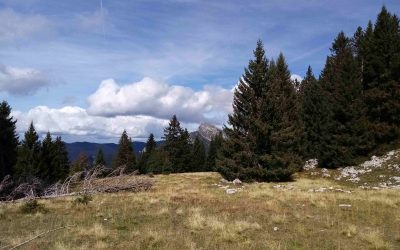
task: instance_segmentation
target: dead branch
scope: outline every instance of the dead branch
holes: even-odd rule
[[[36,236],[25,241],[9,249],[10,250],[12,250],[22,246],[38,238],[42,237],[42,236],[58,230],[64,229],[69,227],[73,227],[71,226],[63,226],[61,227],[60,227],[53,229],[47,231],[37,235]]]

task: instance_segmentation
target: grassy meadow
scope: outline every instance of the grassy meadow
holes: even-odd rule
[[[255,183],[238,186],[222,182],[219,173],[189,173],[185,174],[158,175],[154,177],[154,186],[150,191],[137,193],[122,192],[118,193],[94,195],[87,205],[74,202],[77,197],[70,197],[38,201],[44,205],[44,211],[28,214],[21,212],[22,202],[0,204],[0,249],[8,249],[43,232],[62,226],[69,227],[46,234],[23,245],[18,249],[400,249],[400,191],[393,189],[367,190],[346,186],[332,180],[319,178],[311,179],[304,175],[297,175],[295,181],[290,183]],[[226,194],[227,186],[235,188],[239,191],[234,194]],[[326,188],[325,192],[312,191],[322,187]]]

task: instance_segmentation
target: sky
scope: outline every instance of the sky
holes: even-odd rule
[[[332,41],[341,30],[351,37],[358,26],[365,27],[370,19],[375,22],[376,16],[384,4],[390,12],[400,15],[400,1],[358,0],[351,1],[277,0],[262,1],[216,0],[207,1],[197,0],[81,0],[56,1],[52,0],[0,0],[0,100],[6,100],[12,108],[12,114],[17,120],[17,131],[22,135],[32,121],[41,135],[49,131],[53,134],[62,136],[65,141],[117,142],[124,128],[134,140],[144,141],[151,132],[160,139],[171,115],[176,114],[184,127],[194,131],[201,122],[211,123],[220,127],[227,122],[227,114],[231,112],[233,90],[249,61],[258,39],[263,39],[267,58],[276,58],[280,52],[284,54],[293,78],[301,79],[310,64],[317,76],[322,69]]]

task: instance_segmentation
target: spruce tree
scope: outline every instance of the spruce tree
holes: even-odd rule
[[[114,168],[117,168],[121,166],[126,166],[128,172],[130,172],[136,169],[136,159],[133,147],[132,141],[128,136],[126,130],[124,130],[119,141],[117,153],[114,160]]]
[[[327,152],[320,160],[321,165],[325,167],[331,168],[353,164],[356,157],[361,154],[365,154],[370,148],[367,128],[364,114],[365,110],[362,95],[361,77],[358,63],[353,50],[350,39],[345,36],[341,31],[332,45],[331,50],[332,54],[328,56],[326,64],[321,76],[321,82],[324,89],[330,116],[327,126],[328,132],[331,137],[328,143],[329,149]]]
[[[17,162],[15,166],[15,179],[19,182],[30,182],[33,178],[37,178],[39,173],[42,168],[41,153],[41,144],[39,140],[39,137],[32,123],[31,123],[29,128],[27,132],[25,132],[24,138],[18,152]]]
[[[190,167],[191,146],[189,132],[185,129],[181,128],[180,123],[174,114],[170,121],[168,126],[164,130],[164,136],[165,142],[163,146],[164,151],[166,156],[166,161],[164,165],[164,171],[168,172],[171,171],[176,173],[181,172],[185,172],[189,171]]]
[[[54,155],[54,147],[52,139],[50,132],[47,132],[46,136],[43,140],[42,142],[41,155],[41,168],[39,172],[37,177],[39,178],[47,184],[50,184],[53,179],[54,179],[53,176],[54,172],[52,170],[53,167],[52,162]]]
[[[301,84],[301,90],[300,115],[304,129],[302,137],[302,154],[305,159],[315,158],[320,159],[325,157],[323,155],[330,152],[328,147],[330,139],[329,128],[329,121],[331,117],[326,99],[325,94],[319,81],[314,76],[311,68],[309,65],[306,75]]]
[[[376,145],[389,144],[399,139],[400,135],[400,44],[400,35],[399,20],[397,16],[390,14],[384,6],[378,16],[373,31],[371,24],[367,27],[362,44],[365,49],[361,53],[360,57],[364,59],[364,67],[362,73],[365,102],[367,106],[367,114],[370,129],[375,137]]]
[[[19,143],[18,141],[18,137],[16,133],[16,121],[11,115],[11,108],[6,101],[0,102],[0,181],[7,175],[12,175],[14,166],[17,160],[17,147]]]
[[[223,140],[222,133],[218,133],[218,134],[214,136],[211,140],[207,156],[206,161],[205,171],[216,171],[216,163],[218,152],[220,151],[222,144]]]
[[[199,137],[197,136],[194,141],[192,150],[191,165],[192,166],[191,171],[198,172],[205,171],[205,167],[206,155],[204,144],[200,141]]]
[[[106,164],[106,162],[104,158],[104,154],[102,148],[99,148],[96,153],[95,159],[94,162],[94,166],[105,166]]]
[[[250,60],[249,65],[234,92],[233,109],[233,114],[228,116],[228,125],[224,129],[226,137],[217,162],[218,170],[224,177],[230,180],[238,178],[244,181],[280,181],[290,179],[293,172],[299,168],[299,158],[298,154],[299,146],[297,138],[299,134],[299,124],[298,113],[296,108],[297,100],[293,83],[290,79],[290,74],[283,56],[279,56],[277,63],[273,61],[269,63],[265,56],[262,42],[258,41],[254,54],[255,60]]]
[[[149,160],[153,158],[153,154],[154,154],[157,147],[157,144],[154,138],[154,136],[151,132],[147,141],[138,163],[140,173],[144,174],[148,172],[152,172],[149,168]]]
[[[300,140],[302,132],[302,128],[300,122],[297,97],[295,87],[290,77],[290,73],[282,52],[278,58],[274,67],[272,67],[271,76],[269,82],[269,88],[263,100],[263,122],[269,126],[269,131],[270,136],[268,139],[270,146],[270,152],[266,152],[260,157],[266,171],[264,178],[275,181],[286,180],[290,179],[293,172],[300,169],[301,165],[301,158],[299,154],[300,148]]]
[[[52,158],[51,167],[52,165],[51,172],[51,183],[53,183],[64,179],[68,176],[70,163],[69,161],[68,152],[65,144],[60,136],[57,136],[53,143]]]

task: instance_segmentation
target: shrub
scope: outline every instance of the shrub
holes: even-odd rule
[[[83,194],[83,195],[76,198],[73,202],[75,205],[86,205],[91,201],[92,201],[93,198],[89,195],[87,194]]]
[[[40,204],[37,200],[30,200],[26,202],[20,207],[20,211],[23,213],[28,214],[40,213],[44,213],[48,211],[45,207],[44,204]]]

